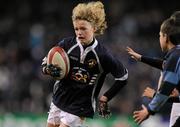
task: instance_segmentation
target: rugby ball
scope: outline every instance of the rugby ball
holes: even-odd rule
[[[51,64],[56,65],[56,66],[61,68],[61,73],[60,77],[55,77],[55,78],[60,80],[61,79],[62,79],[68,75],[70,69],[70,65],[69,58],[67,54],[64,49],[58,46],[54,46],[56,47],[51,48],[49,52],[48,51],[47,60],[47,65]]]

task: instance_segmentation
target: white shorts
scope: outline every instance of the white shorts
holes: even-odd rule
[[[180,118],[180,103],[173,103],[172,106],[170,118],[170,122],[169,126],[172,127],[172,124],[173,126],[176,121],[179,116]]]
[[[69,126],[70,127],[81,127],[83,126],[84,118],[80,118],[80,117],[66,112],[64,111],[63,111],[57,107],[51,102],[50,110],[49,113],[48,117],[47,122],[54,125],[60,125],[61,121],[64,124]]]

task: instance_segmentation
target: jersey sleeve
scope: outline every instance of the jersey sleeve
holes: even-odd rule
[[[159,110],[166,102],[169,98],[169,96],[175,87],[176,89],[180,82],[180,58],[174,57],[170,57],[165,63],[162,76],[163,76],[160,89],[159,90],[154,97],[148,106],[148,108],[150,112],[150,113],[154,113],[158,111],[159,111]]]
[[[57,45],[64,49],[65,47],[65,40],[64,39],[60,41]]]
[[[166,102],[171,103],[180,103],[180,96],[176,96],[174,97],[169,97],[168,101]]]
[[[110,73],[114,76],[115,80],[119,80],[124,81],[122,80],[127,80],[128,76],[128,72],[126,68],[124,66],[120,61],[119,59],[114,56],[109,52],[108,51],[104,57],[103,68],[105,71],[105,72]]]
[[[111,73],[114,77],[115,79],[115,83],[113,84],[112,85],[104,94],[108,99],[109,102],[127,83],[128,76],[128,72],[127,70],[120,61],[109,53],[108,53],[104,59],[105,59],[104,62],[104,68],[107,73]]]
[[[163,59],[153,57],[143,56],[141,58],[141,62],[142,62],[151,66],[159,69],[162,70],[163,60]]]
[[[71,46],[72,46],[74,42],[73,41],[75,37],[67,37],[69,38],[65,38],[60,41],[57,45],[61,47],[62,48],[67,52]]]

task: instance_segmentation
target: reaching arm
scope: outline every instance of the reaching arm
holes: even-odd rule
[[[143,108],[141,110],[135,111],[133,117],[138,124],[139,124],[149,117],[149,115],[152,115],[159,111],[164,104],[169,100],[169,96],[172,92],[175,89],[173,88],[179,87],[180,81],[180,58],[177,53],[176,55],[175,53],[175,57],[174,55],[168,56],[168,58],[167,58],[163,69],[161,85],[159,86],[161,86],[159,90],[156,94],[152,100],[149,104],[148,107],[143,106]]]
[[[162,70],[162,68],[163,60],[158,58],[148,57],[146,56],[142,56],[141,58],[141,62],[145,63],[151,66],[159,69]]]
[[[136,60],[136,61],[140,61],[151,66],[159,69],[162,70],[163,59],[156,58],[144,56],[134,51],[132,48],[128,47],[127,46],[126,50],[131,57],[132,58]]]

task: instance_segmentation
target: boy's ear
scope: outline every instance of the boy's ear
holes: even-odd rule
[[[166,42],[167,42],[171,41],[170,40],[169,36],[167,34],[163,34],[164,38],[165,36]]]

